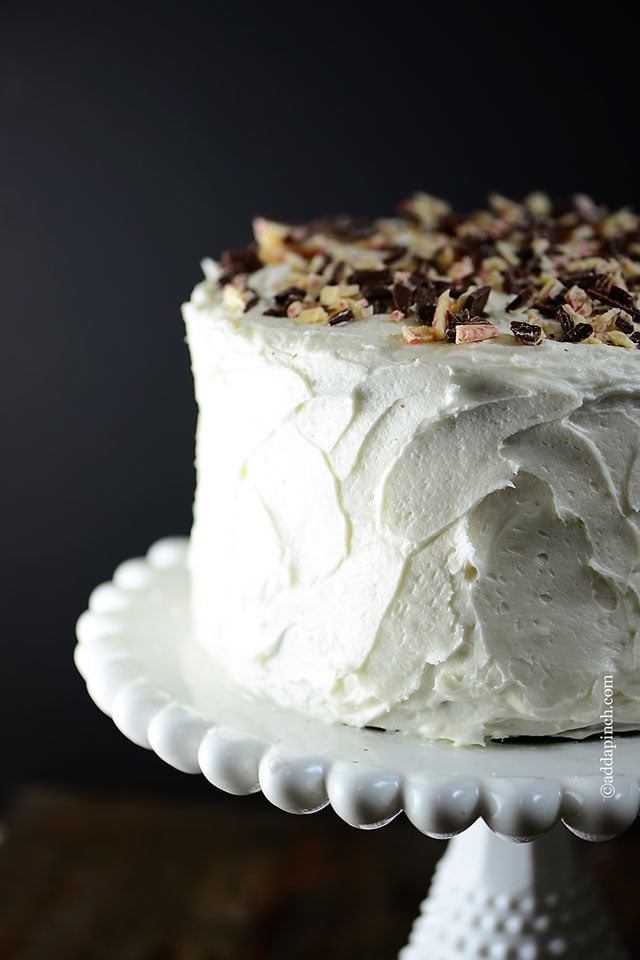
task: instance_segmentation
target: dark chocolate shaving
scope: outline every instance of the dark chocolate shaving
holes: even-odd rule
[[[581,287],[586,290],[590,287],[595,286],[601,276],[597,274],[595,270],[582,270],[564,274],[560,278],[562,283],[569,287],[576,285]]]
[[[588,323],[578,323],[564,334],[561,342],[570,343],[578,343],[590,337],[593,333],[593,326]]]
[[[322,252],[316,255],[320,261],[315,266],[316,273],[321,274],[324,272],[331,262],[331,258],[328,253]]]
[[[625,308],[629,306],[633,307],[634,303],[633,295],[628,291],[616,285],[611,285],[608,292],[608,296]]]
[[[290,286],[274,294],[274,299],[277,304],[287,304],[296,300],[304,300],[306,293],[302,288],[294,286]]]
[[[465,222],[465,215],[451,211],[442,215],[438,220],[436,226],[436,231],[454,236],[457,232],[458,228]]]
[[[465,302],[465,307],[473,317],[479,317],[483,315],[491,290],[491,286],[484,285],[471,292],[468,296]]]
[[[412,299],[412,289],[401,283],[395,283],[392,288],[392,296],[394,305],[396,309],[406,314],[408,313]]]
[[[429,326],[432,325],[435,313],[436,305],[435,303],[418,303],[416,306],[416,314],[421,324]]]
[[[392,271],[387,268],[379,270],[357,270],[353,271],[349,278],[349,283],[357,284],[361,286],[374,283],[380,285],[387,285],[392,283],[393,279]]]
[[[336,238],[351,241],[366,239],[376,232],[376,225],[370,220],[363,218],[357,218],[346,215],[339,215],[324,221],[326,228],[326,232],[333,234]]]
[[[615,327],[626,334],[632,334],[635,330],[634,324],[630,320],[620,315],[615,319]]]
[[[567,334],[574,329],[574,323],[572,317],[564,307],[562,307],[556,311],[555,318],[560,324],[563,336],[564,340]]]
[[[361,286],[361,290],[364,297],[371,302],[375,301],[385,303],[390,303],[392,299],[392,294],[390,289],[385,285],[378,283],[366,283]]]
[[[457,279],[450,287],[450,295],[455,299],[461,296],[473,282],[474,278],[474,273],[472,272],[465,276]]]
[[[509,312],[519,309],[527,304],[533,295],[533,291],[531,287],[526,287],[519,291],[515,296],[505,307],[506,311]]]
[[[344,214],[340,214],[335,216],[316,219],[308,224],[301,227],[296,227],[292,234],[292,238],[295,243],[303,243],[311,237],[317,236],[329,236],[344,242],[355,242],[367,239],[378,231],[375,223],[365,218],[359,218]]]
[[[550,319],[560,319],[558,315],[563,308],[558,306],[558,304],[551,300],[547,300],[543,301],[536,301],[532,303],[533,308],[543,316]]]
[[[246,303],[244,307],[244,313],[248,312],[251,309],[256,306],[260,299],[259,295],[252,291],[253,295],[250,298]]]
[[[612,295],[611,290],[606,292],[598,286],[586,290],[590,296],[595,299],[610,306],[624,309],[627,312],[633,317],[640,320],[640,311],[633,304],[633,296],[630,303],[623,303],[617,298],[619,294]],[[620,291],[621,288],[615,287],[615,290]]]
[[[413,292],[413,303],[425,305],[431,305],[436,306],[439,294],[433,285],[421,284],[416,286]]]
[[[250,274],[261,268],[263,265],[257,254],[257,249],[256,245],[250,245],[249,247],[241,249],[231,250],[224,251],[222,255],[222,265],[226,274],[230,274],[231,277],[242,273]]]
[[[333,326],[348,322],[354,319],[354,313],[349,307],[330,317],[328,321],[329,325]]]
[[[347,270],[347,264],[343,261],[337,261],[331,271],[328,278],[328,283],[332,285],[338,284],[343,280]]]
[[[293,302],[305,300],[306,295],[305,291],[301,288],[294,286],[289,286],[274,295],[275,306],[264,312],[265,316],[276,316],[281,317],[287,315],[288,308]]]
[[[514,320],[510,324],[511,330],[517,342],[526,345],[537,345],[542,342],[542,328],[536,324],[532,324],[527,322]]]
[[[382,259],[387,266],[395,263],[404,257],[407,252],[407,248],[400,245],[396,245],[390,247],[386,250]]]
[[[219,284],[234,283],[248,311],[261,301],[250,285],[250,275],[265,263],[283,263],[291,268],[292,285],[276,293],[266,305],[265,316],[283,317],[295,312],[292,306],[301,302],[312,309],[323,304],[322,286],[349,284],[355,289],[344,293],[350,306],[327,319],[331,326],[394,310],[411,322],[431,326],[439,296],[448,290],[453,304],[446,318],[445,337],[453,341],[458,326],[485,322],[492,312],[491,289],[508,295],[505,300],[507,314],[529,307],[529,315],[510,324],[516,342],[535,346],[547,337],[575,344],[592,337],[616,345],[614,330],[622,331],[640,346],[640,218],[628,210],[612,216],[589,197],[580,193],[568,201],[534,213],[533,204],[496,200],[490,209],[469,214],[447,213],[430,225],[422,214],[423,197],[417,196],[402,204],[402,215],[415,226],[343,215],[321,218],[302,225],[275,224],[275,236],[259,232],[260,244],[223,253]],[[585,308],[571,309],[579,305],[567,291],[578,286],[589,298]],[[561,292],[540,300],[542,290],[553,288]],[[581,319],[582,309],[593,316]],[[433,252],[419,255],[414,249]]]

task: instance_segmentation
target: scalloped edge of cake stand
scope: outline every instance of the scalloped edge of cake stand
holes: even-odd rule
[[[347,824],[368,830],[386,825],[402,811],[421,833],[441,839],[452,838],[481,818],[497,835],[521,841],[539,838],[560,821],[577,836],[590,840],[605,840],[624,832],[640,812],[640,735],[618,736],[613,796],[602,797],[598,740],[523,744],[495,743],[482,748],[455,747],[410,736],[321,723],[263,701],[249,699],[222,677],[212,687],[210,706],[195,701],[183,676],[180,654],[191,632],[186,538],[167,538],[154,543],[145,557],[127,560],[116,569],[112,580],[95,588],[78,623],[75,662],[96,705],[136,744],[152,750],[165,762],[186,773],[202,773],[216,788],[238,795],[261,791],[274,806],[294,814],[312,813],[330,805]]]

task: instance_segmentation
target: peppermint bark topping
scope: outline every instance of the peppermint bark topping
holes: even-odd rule
[[[456,213],[443,201],[420,192],[400,204],[398,217],[371,220],[338,215],[297,226],[257,217],[254,223],[255,242],[244,250],[226,251],[218,277],[225,306],[239,313],[258,309],[266,316],[287,317],[297,324],[325,324],[336,329],[378,314],[401,326],[406,343],[475,343],[500,337],[493,292],[503,295],[501,312],[511,316],[509,340],[523,346],[537,346],[553,340],[569,345],[606,344],[634,350],[640,343],[640,217],[626,208],[612,213],[581,194],[560,205],[541,193],[532,194],[519,203],[494,193],[487,209],[465,215]],[[251,286],[251,276],[265,265],[285,264],[286,281],[268,297],[260,297]]]

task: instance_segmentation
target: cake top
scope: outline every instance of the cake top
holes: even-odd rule
[[[490,196],[488,209],[466,214],[455,213],[446,202],[420,192],[400,204],[398,217],[367,220],[341,215],[300,225],[258,218],[254,222],[255,241],[246,249],[225,251],[220,267],[207,260],[205,271],[220,284],[223,305],[238,314],[258,310],[266,317],[287,317],[297,325],[326,325],[337,328],[383,314],[408,344],[444,341],[463,344],[492,339],[506,331],[517,345],[536,347],[548,340],[581,345],[611,345],[633,350],[640,345],[640,217],[627,208],[611,212],[581,193],[561,205],[538,191],[519,203],[496,194]]]

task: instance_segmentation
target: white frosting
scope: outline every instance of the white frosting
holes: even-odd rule
[[[482,743],[487,736],[583,734],[601,726],[603,675],[614,675],[616,729],[640,726],[640,461],[640,354],[622,348],[546,341],[538,347],[517,346],[510,335],[471,345],[403,343],[399,328],[380,315],[341,326],[296,326],[289,318],[264,317],[259,306],[244,314],[224,308],[213,278],[197,286],[184,311],[200,413],[197,434],[197,483],[190,557],[197,639],[242,688],[325,719],[411,731],[461,744]],[[287,267],[268,267],[251,276],[251,286],[263,295],[284,285]],[[491,294],[499,330],[509,330],[499,295]]]

